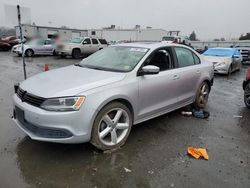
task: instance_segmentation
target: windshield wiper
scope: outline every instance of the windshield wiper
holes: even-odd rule
[[[77,63],[75,63],[74,66],[83,67],[81,64]]]

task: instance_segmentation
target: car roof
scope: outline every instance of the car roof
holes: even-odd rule
[[[123,43],[112,45],[113,46],[118,46],[131,47],[144,48],[151,49],[155,49],[163,47],[173,46],[177,46],[186,47],[183,45],[181,45],[173,43],[156,42],[135,42],[133,43]]]

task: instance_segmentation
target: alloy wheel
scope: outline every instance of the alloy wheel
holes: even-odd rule
[[[200,86],[200,90],[198,98],[198,105],[201,107],[205,107],[207,103],[209,94],[209,87],[207,83],[203,83],[201,87]]]
[[[98,132],[98,136],[100,141],[105,145],[109,146],[113,146],[118,144],[126,137],[127,133],[129,130],[129,122],[130,122],[128,113],[124,110],[120,108],[114,108],[116,109],[112,109],[105,114],[101,119],[99,123]]]

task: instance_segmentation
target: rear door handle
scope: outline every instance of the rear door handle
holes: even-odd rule
[[[199,70],[197,70],[196,73],[199,74],[202,72]]]
[[[173,78],[173,80],[179,79],[179,76],[178,75],[174,75]]]

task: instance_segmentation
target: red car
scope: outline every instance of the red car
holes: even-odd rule
[[[246,81],[245,79],[243,83],[244,95],[244,101],[248,109],[249,108],[250,110],[250,68],[248,68],[246,75]]]
[[[10,50],[12,46],[8,43],[0,41],[0,51],[6,51]]]
[[[1,47],[2,46],[4,46],[4,49],[7,49],[6,44],[9,44],[11,46],[10,49],[12,48],[11,47],[15,45],[18,44],[18,39],[14,36],[8,36],[10,37],[0,38]],[[3,50],[3,47],[2,48]]]

